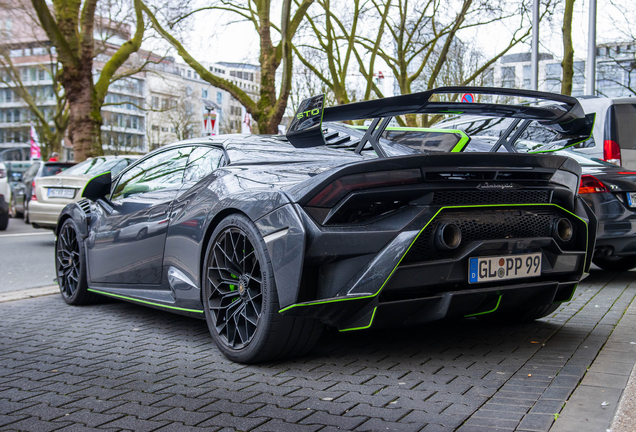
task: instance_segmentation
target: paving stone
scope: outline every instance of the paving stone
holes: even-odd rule
[[[404,423],[390,422],[375,418],[372,418],[356,428],[355,431],[366,432],[388,431],[391,432],[414,432],[422,430],[422,425],[411,423],[408,424]]]

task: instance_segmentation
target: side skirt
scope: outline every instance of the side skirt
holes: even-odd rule
[[[102,295],[162,310],[200,319],[205,319],[204,310],[189,309],[177,307],[170,291],[143,289],[95,286],[89,288],[88,291]]]

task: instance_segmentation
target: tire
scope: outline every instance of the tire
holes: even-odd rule
[[[79,239],[77,226],[72,219],[66,219],[61,227],[55,243],[56,261],[56,274],[62,298],[67,304],[74,305],[84,305],[98,302],[100,298],[99,295],[89,292],[87,282],[85,252],[83,243]]]
[[[24,214],[23,212],[24,221],[26,224],[30,224],[30,222],[28,210],[28,202],[25,202],[24,207]]]
[[[220,351],[229,359],[235,362],[249,364],[302,355],[310,351],[319,339],[323,325],[312,318],[279,315],[279,301],[270,258],[261,235],[250,219],[240,214],[234,214],[221,221],[214,231],[207,246],[203,272],[203,305],[209,330]]]
[[[628,255],[628,256],[609,258],[602,257],[593,259],[593,263],[602,269],[608,271],[627,271],[632,269],[636,267],[636,255]]]
[[[0,215],[0,231],[3,231],[7,229],[9,221],[9,213],[3,213],[1,214]]]
[[[136,236],[136,240],[140,240],[145,238],[146,237],[148,233],[148,229],[144,227],[138,232]]]
[[[536,320],[542,318],[551,314],[558,309],[560,303],[556,304],[551,304],[529,309],[515,309],[495,312],[495,313],[480,315],[476,317],[485,322],[496,324],[519,324]]]

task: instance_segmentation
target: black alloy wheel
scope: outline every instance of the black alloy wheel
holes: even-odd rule
[[[245,232],[236,227],[229,227],[219,234],[214,241],[210,265],[208,269],[208,280],[212,287],[212,291],[208,303],[218,333],[221,339],[232,349],[241,349],[251,342],[254,336],[262,310],[263,295],[262,290],[261,266],[253,246]]]
[[[258,229],[250,219],[241,214],[234,214],[225,218],[217,225],[208,242],[202,284],[203,289],[202,298],[208,328],[220,351],[230,360],[242,363],[253,363],[305,354],[315,345],[322,331],[322,324],[312,318],[281,315],[273,268],[266,245]]]
[[[68,219],[63,222],[56,240],[55,248],[56,262],[56,275],[62,297],[67,304],[78,305],[93,303],[99,299],[98,295],[88,291],[86,275],[86,268],[83,243],[79,237],[77,227],[72,219]]]

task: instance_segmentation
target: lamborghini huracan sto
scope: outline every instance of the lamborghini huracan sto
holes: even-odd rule
[[[322,95],[303,100],[285,136],[229,135],[191,139],[158,149],[132,164],[112,179],[109,172],[91,179],[82,192],[83,200],[65,207],[56,228],[56,272],[63,299],[72,306],[94,302],[105,296],[205,319],[218,348],[232,361],[251,363],[304,354],[316,344],[324,325],[348,332],[386,326],[401,326],[454,317],[475,317],[496,322],[520,322],[546,316],[571,297],[590,264],[597,227],[593,214],[578,196],[581,166],[569,157],[546,154],[516,154],[497,151],[512,146],[534,121],[557,131],[555,140],[568,144],[590,135],[591,123],[574,98],[546,93],[490,88],[452,88],[325,108]],[[462,152],[469,139],[461,131],[429,129],[407,138],[388,124],[396,115],[435,113],[514,118],[487,152]],[[442,102],[464,92],[485,96],[480,103]],[[498,94],[519,100],[536,99],[537,103],[500,104],[491,102]],[[359,128],[342,121],[371,120]]]

